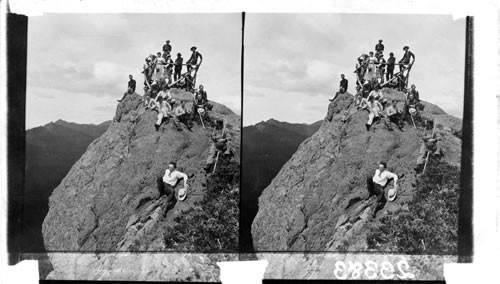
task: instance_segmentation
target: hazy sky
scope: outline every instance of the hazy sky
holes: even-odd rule
[[[338,89],[340,74],[344,73],[349,81],[349,92],[354,93],[355,82],[354,67],[358,56],[373,50],[379,39],[383,39],[385,47],[384,56],[388,57],[389,52],[394,52],[397,61],[403,56],[403,46],[408,45],[417,58],[410,74],[410,83],[416,84],[422,99],[438,105],[451,115],[462,117],[463,102],[465,43],[465,19],[453,21],[452,16],[393,15],[342,14],[247,14],[245,28],[245,75],[243,124],[250,125],[270,118],[297,123],[310,123],[323,119],[327,112],[328,101]]]
[[[143,94],[143,83],[142,66],[147,55],[160,51],[166,40],[170,39],[174,54],[182,53],[185,62],[190,57],[190,47],[195,45],[203,56],[203,63],[198,73],[197,84],[203,84],[208,93],[209,99],[222,103],[239,113],[241,108],[241,13],[232,14],[46,14],[42,17],[29,17],[28,36],[28,51],[26,117],[26,127],[30,128],[60,119],[80,123],[100,123],[113,118],[117,104],[116,99],[120,98],[126,90],[128,79],[128,74],[132,74],[137,81],[136,93]]]

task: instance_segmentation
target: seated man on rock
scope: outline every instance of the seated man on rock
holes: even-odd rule
[[[188,187],[187,183],[188,179],[188,175],[184,173],[177,170],[177,166],[175,162],[170,162],[168,166],[162,179],[163,183],[163,189],[161,186],[159,189],[160,193],[160,197],[166,194],[166,204],[164,212],[165,217],[167,213],[175,203],[175,187],[180,180],[183,180],[185,186],[179,190],[179,199],[184,200]]]
[[[374,122],[378,122],[380,119],[380,115],[383,109],[383,107],[380,103],[380,102],[374,99],[374,97],[370,97],[368,103],[367,108],[369,112],[368,120],[365,126],[368,132]]]
[[[393,131],[392,127],[391,122],[396,124],[398,128],[402,131],[403,129],[404,124],[401,118],[401,112],[397,107],[397,102],[395,99],[390,106],[386,109],[385,124],[389,131]]]
[[[182,131],[182,128],[180,124],[181,122],[185,124],[190,132],[193,125],[192,121],[189,118],[190,114],[187,110],[185,106],[185,101],[181,101],[180,103],[176,103],[174,106],[174,110],[173,123],[175,127],[176,127],[178,131]]]
[[[397,193],[398,185],[398,175],[397,175],[386,170],[387,166],[386,162],[380,162],[377,169],[375,171],[375,175],[367,177],[367,188],[369,193],[368,198],[369,198],[373,195],[377,196],[375,203],[373,204],[372,211],[373,217],[375,217],[377,212],[385,206],[386,201],[384,189],[392,178],[394,182],[394,187]]]
[[[172,110],[170,103],[167,100],[160,96],[158,96],[158,102],[157,106],[158,110],[157,122],[155,123],[155,127],[156,131],[158,131],[164,119],[168,119]]]
[[[434,122],[432,120],[428,120],[422,137],[422,144],[419,151],[419,155],[417,159],[415,170],[417,174],[422,172],[428,153],[434,156],[440,156],[442,153],[441,142],[440,144],[441,138],[437,132],[433,131],[434,126]]]

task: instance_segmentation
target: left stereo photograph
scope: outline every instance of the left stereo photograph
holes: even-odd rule
[[[10,241],[9,252],[27,258],[44,259],[43,278],[53,279],[110,280],[216,281],[218,272],[216,261],[237,260],[239,229],[242,22],[242,13],[221,14],[48,14],[27,18],[26,51],[26,94],[23,102],[17,104],[25,110],[25,116],[10,110],[9,121],[25,121],[23,137],[9,135],[9,142],[24,146],[24,156],[15,161],[24,171],[23,187],[9,188],[9,203],[17,205],[10,213]],[[9,60],[9,73],[15,67]],[[19,34],[8,42],[19,41]]]

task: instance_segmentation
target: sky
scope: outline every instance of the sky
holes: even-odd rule
[[[203,62],[198,73],[197,84],[203,84],[210,100],[224,104],[237,113],[241,113],[241,13],[232,14],[47,14],[28,18],[28,54],[26,106],[26,125],[28,129],[61,119],[72,122],[96,124],[113,119],[118,101],[126,90],[129,74],[133,75],[137,82],[136,92],[142,95],[143,77],[141,73],[144,60],[148,55],[160,51],[166,40],[170,40],[173,54],[182,53],[185,62],[190,56],[190,47],[194,45],[203,56]]]
[[[356,77],[353,72],[357,57],[374,49],[379,39],[383,39],[385,59],[391,51],[398,61],[404,53],[402,49],[407,44],[415,55],[416,59],[410,75],[410,84],[415,84],[422,100],[438,105],[449,114],[462,118],[463,102],[465,46],[465,18],[453,21],[451,16],[443,15],[323,14],[250,14],[246,15],[245,30],[245,60],[244,73],[245,77],[243,111],[243,125],[248,126],[272,118],[293,123],[312,123],[325,118],[329,100],[339,88],[340,75],[344,73],[349,82],[349,92],[354,93]]]

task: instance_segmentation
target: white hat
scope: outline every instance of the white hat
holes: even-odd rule
[[[389,188],[388,195],[388,200],[392,202],[393,201],[395,200],[397,195],[397,191],[396,188],[391,188],[390,190]]]
[[[414,108],[409,108],[409,112],[413,115],[416,113],[416,109]]]
[[[181,188],[180,188],[178,192],[178,200],[180,201],[184,201],[186,199],[187,195],[187,188],[185,187]]]
[[[198,108],[198,113],[201,115],[203,115],[205,112],[206,111],[202,108]]]

